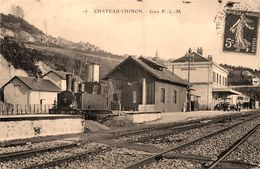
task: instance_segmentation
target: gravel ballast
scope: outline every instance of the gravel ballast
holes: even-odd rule
[[[101,153],[92,158],[90,158],[91,160],[86,159],[76,160],[70,163],[63,164],[55,169],[60,168],[83,169],[108,169],[123,168],[132,163],[152,155],[152,154],[141,151],[134,150],[130,150],[125,148],[113,148],[112,150],[107,152]]]
[[[248,163],[259,164],[260,166],[260,128],[258,128],[258,130],[246,141],[230,154],[225,160],[237,161],[242,162]]]
[[[155,162],[149,165],[143,167],[141,168],[150,169],[203,169],[202,165],[194,162],[182,160],[172,159],[163,159],[158,162]]]
[[[217,123],[208,125],[198,128],[188,130],[176,133],[168,136],[156,138],[156,139],[151,138],[150,140],[145,142],[145,144],[151,144],[159,148],[163,148],[166,149],[175,147],[181,144],[186,143],[190,141],[205,135],[212,132],[219,130],[225,127],[227,127],[236,123],[238,123],[238,121],[230,121],[232,122],[222,123]]]
[[[27,144],[23,145],[16,146],[0,147],[0,154],[9,153],[21,151],[23,151],[37,149],[51,147],[62,145],[69,144],[67,143],[72,143],[70,140],[70,142],[68,141],[57,140],[53,141],[41,142],[36,143],[32,143],[28,142]]]
[[[211,157],[212,159],[216,159],[219,154],[225,150],[244,135],[253,128],[260,122],[260,118],[253,120],[240,125],[233,128],[225,132],[199,142],[183,149],[177,152],[179,152],[185,154],[193,154],[207,157]]]
[[[107,146],[103,144],[91,143],[90,144],[86,144],[77,146],[72,148],[67,148],[65,149],[48,152],[43,153],[33,154],[33,156],[23,158],[23,157],[5,161],[0,162],[0,168],[4,168],[8,169],[10,168],[14,169],[18,169],[30,166],[36,164],[47,162],[63,157],[75,155],[81,153],[95,150],[99,148],[104,148]]]

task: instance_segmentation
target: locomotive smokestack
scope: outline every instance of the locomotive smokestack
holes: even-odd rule
[[[92,82],[92,80],[93,68],[91,63],[90,63],[88,64],[87,65],[87,74],[86,81],[88,82]]]
[[[80,89],[78,87],[79,85],[76,79],[73,79],[72,84],[72,92],[77,93],[78,93],[78,89]]]
[[[66,74],[66,90],[68,91],[72,91],[72,74]]]

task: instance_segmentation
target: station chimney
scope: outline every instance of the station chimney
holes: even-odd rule
[[[208,58],[207,56],[208,60],[212,61],[213,59],[212,55],[208,55]]]
[[[99,82],[99,72],[100,66],[97,64],[93,63],[89,63],[87,66],[87,76],[86,81],[89,82]]]
[[[198,54],[203,55],[203,48],[202,47],[198,47],[196,51],[197,51]]]

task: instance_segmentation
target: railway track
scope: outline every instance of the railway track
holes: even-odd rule
[[[55,164],[56,162],[54,161],[63,161],[71,159],[74,159],[83,155],[84,154],[89,155],[87,154],[92,154],[96,152],[100,152],[107,149],[108,151],[108,147],[104,145],[95,143],[85,144],[72,143],[70,144],[60,145],[52,147],[45,148],[39,149],[35,149],[26,151],[22,151],[9,153],[5,153],[0,155],[1,158],[0,163],[0,168],[41,168],[46,166]]]
[[[120,147],[118,144],[120,143],[116,143],[113,145],[109,146],[105,148],[101,147],[90,151],[84,151],[80,153],[73,154],[59,158],[55,158],[52,160],[48,160],[44,162],[30,165],[21,168],[27,169],[36,168],[44,168],[53,166],[58,165],[61,163],[72,161],[76,159],[78,159],[88,157],[99,154],[99,153],[109,151],[116,147]],[[5,153],[0,155],[0,161],[2,161],[17,158],[21,158],[33,156],[35,154],[50,152],[55,151],[71,148],[78,146],[78,147],[81,146],[77,143],[72,143],[74,144],[70,144],[52,147],[45,148],[32,150],[28,150],[10,153]],[[180,126],[174,128],[176,132],[176,130],[185,130],[197,127],[199,127],[207,125],[209,123],[194,123],[196,124]],[[128,142],[128,144],[130,144],[136,141],[131,141],[133,142]]]
[[[208,119],[209,118],[201,119],[191,120],[187,122],[174,123],[160,124],[156,124],[152,126],[146,127],[144,127],[140,129],[135,129],[135,128],[127,130],[121,131],[115,131],[109,132],[110,136],[106,139],[115,139],[120,138],[125,136],[129,136],[133,135],[140,134],[152,131],[163,130],[174,128],[181,126],[192,124],[200,123],[204,121],[216,121],[228,120],[232,119],[233,120],[239,118],[246,118],[251,116],[255,114],[254,112],[250,113],[244,114],[243,113],[232,115],[216,117]],[[3,148],[19,146],[23,146],[30,142],[30,144],[40,143],[48,141],[55,141],[59,139],[59,138],[48,137],[44,139],[37,139],[34,141],[29,140],[23,141],[5,142],[1,142],[0,145],[0,149]],[[61,139],[74,137],[72,136],[62,136]]]
[[[42,148],[38,148],[30,150],[26,150],[14,152],[0,154],[0,161],[11,159],[13,159],[18,157],[22,157],[34,155],[36,153],[42,153],[46,152],[59,150],[67,148],[71,148],[79,145],[77,144],[79,143],[73,143],[69,144],[59,145],[55,146]]]
[[[144,166],[148,165],[163,158],[164,155],[170,152],[172,152],[180,150],[193,145],[202,141],[206,139],[208,139],[214,136],[216,136],[229,130],[233,128],[238,126],[255,119],[260,117],[254,117],[254,118],[246,120],[242,122],[237,123],[219,130],[208,134],[201,137],[195,139],[186,143],[181,144],[173,148],[170,148],[161,152],[156,154],[149,157],[136,162],[124,168],[127,169],[135,169]],[[221,162],[222,158],[217,160],[213,162],[217,163],[215,164],[212,163],[211,165],[216,165],[220,160]],[[221,157],[221,156],[222,155],[218,156]]]
[[[37,162],[37,164],[31,164],[18,168],[44,168],[54,166],[65,163],[69,163],[78,159],[83,159],[85,160],[90,159],[99,154],[105,153],[110,151],[121,146],[115,143],[116,144],[108,146],[94,147],[94,148],[90,150],[82,151],[76,153],[72,153],[65,156],[57,157],[58,158],[49,159],[43,162]],[[19,156],[19,152],[13,153],[13,157],[11,152],[9,155],[9,157],[7,156],[3,156],[2,160],[5,160],[20,157],[18,158],[30,157],[33,154],[39,154],[54,151],[63,152],[64,149],[67,149],[75,147],[79,147],[82,146],[74,143],[73,144],[65,146],[56,146],[56,148],[42,149],[37,152],[37,150],[31,150],[31,155],[29,151],[20,152]],[[185,123],[185,125],[176,125],[170,129],[171,131],[161,134],[154,135],[152,136],[148,136],[143,138],[143,141],[148,139],[152,137],[162,137],[167,135],[172,134],[177,131],[183,131],[198,127],[199,128],[214,122],[223,120],[228,120],[228,118],[223,118],[222,116],[222,119],[214,120],[206,122],[201,123],[198,121],[194,123],[196,124],[191,124]],[[153,129],[158,130],[168,129],[170,125],[168,125],[168,128],[165,126]],[[141,132],[153,131],[149,129],[150,130],[147,130],[137,131],[138,134],[143,133]],[[142,139],[140,140],[130,141],[129,144],[131,143],[138,142],[142,141]],[[252,116],[242,116],[242,120],[244,117],[247,118]],[[134,135],[134,133],[131,133],[128,135]],[[128,134],[125,133],[126,137]],[[1,160],[1,156],[0,154],[0,158]],[[157,160],[157,155],[156,158]]]
[[[212,169],[214,168],[230,154],[237,148],[242,144],[252,135],[257,131],[260,126],[260,122],[258,125],[256,125],[253,129],[248,132],[242,137],[239,139],[233,144],[221,153],[216,160],[212,162],[209,166],[205,166],[208,168],[206,169]]]
[[[132,136],[132,134],[128,137],[130,137],[130,139],[125,139],[124,136],[119,139],[124,141],[122,142],[126,144],[124,145],[136,143],[141,143],[154,145],[158,138],[160,143],[163,141],[174,142],[183,142],[184,140],[183,138],[179,139],[177,138],[176,140],[176,136],[179,137],[185,135],[188,137],[191,135],[200,135],[207,132],[210,132],[219,128],[223,128],[223,126],[232,124],[233,123],[237,123],[238,120],[243,121],[244,119],[244,115],[241,119],[237,118],[233,119],[227,118],[218,118],[214,120],[206,121],[202,121],[191,124],[185,123],[185,125],[168,128],[164,131],[160,131],[154,130],[157,132],[153,133],[147,133],[143,135],[138,135]],[[172,140],[168,140],[168,137],[172,137],[171,136],[175,138]],[[167,147],[157,147],[165,149]],[[199,130],[204,129],[203,132]],[[131,137],[135,137],[133,138],[132,139]]]
[[[245,118],[249,117],[253,115],[253,116],[256,114],[252,113],[247,113],[249,114],[237,114],[230,116],[231,115],[226,116],[222,116],[208,119],[209,118],[202,119],[198,119],[185,122],[175,123],[161,124],[140,129],[136,130],[134,129],[122,131],[116,132],[110,132],[110,133],[112,136],[110,138],[114,139],[126,136],[128,136],[145,133],[147,132],[159,130],[163,130],[167,129],[169,130],[172,128],[176,128],[182,126],[199,123],[206,121],[219,122],[219,121],[230,120],[234,120],[240,118]]]
[[[197,128],[216,123],[224,123],[227,121],[232,121],[245,118],[246,119],[256,115],[254,113],[252,114],[238,114],[231,116],[216,117],[211,119],[207,119],[193,120],[186,122],[170,124],[164,124],[160,126],[155,126],[148,128],[144,128],[136,130],[131,130],[122,132],[118,132],[114,135],[108,138],[109,139],[114,139],[125,140],[125,141],[134,143],[137,142],[145,142],[145,141],[150,139],[151,138],[157,138],[166,136],[174,134],[174,133],[192,129],[193,128]],[[129,141],[128,139],[132,140],[134,141]],[[110,132],[113,133],[115,132]]]
[[[21,169],[28,169],[43,168],[54,167],[52,166],[59,165],[61,163],[65,162],[69,162],[76,159],[83,158],[89,156],[97,155],[98,154],[102,152],[110,151],[111,149],[111,147],[106,147],[108,148],[99,148],[94,150],[88,151],[74,155],[70,156],[67,156],[56,159],[49,161],[44,162],[39,164],[29,165],[31,166],[24,167]]]
[[[85,155],[89,153],[83,153],[78,155],[69,157],[64,159],[63,158],[53,161],[48,162],[48,164],[39,164],[41,167],[37,166],[33,166],[33,168],[40,168],[43,166],[60,166],[64,166],[63,163],[68,163],[68,161],[72,161],[76,159],[80,159],[84,158],[84,162],[91,160],[88,157],[92,158],[88,155]],[[117,147],[119,146],[115,145],[114,146],[110,146],[105,149],[103,150],[105,151],[98,151],[98,153],[94,152],[91,153],[96,155],[102,152],[108,152],[112,150]],[[183,130],[188,129],[187,127],[188,126],[190,130],[192,128],[196,125],[187,125],[187,126],[182,126],[183,128]],[[251,118],[237,124],[241,124],[252,119],[253,118]],[[205,125],[203,122],[202,124],[198,123],[199,124],[195,124],[199,126],[205,126],[206,122]],[[97,157],[98,156],[95,156],[95,161]],[[102,155],[102,158],[104,158],[104,155]],[[180,130],[181,126],[178,127]],[[87,162],[88,164],[89,166],[89,162]],[[227,127],[226,130],[228,130]],[[158,137],[158,135],[155,136]],[[231,125],[234,126],[236,125]],[[233,127],[228,127],[231,128]],[[160,136],[162,136],[161,134]],[[111,153],[110,155],[112,155]],[[118,158],[117,156],[116,158]],[[78,163],[80,163],[79,161]],[[135,166],[134,168],[136,168]]]

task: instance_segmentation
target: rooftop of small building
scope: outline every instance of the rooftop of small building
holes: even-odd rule
[[[62,90],[50,80],[46,79],[39,78],[33,77],[14,76],[13,78],[6,83],[3,87],[4,88],[7,84],[11,83],[14,79],[18,79],[19,80],[26,86],[31,90],[35,91],[39,91],[54,92],[58,92]]]
[[[72,73],[63,71],[53,70],[51,70],[44,75],[43,76],[43,77],[49,74],[49,73],[53,73],[60,77],[61,79],[66,80],[66,76],[67,74],[71,74],[72,76]]]

